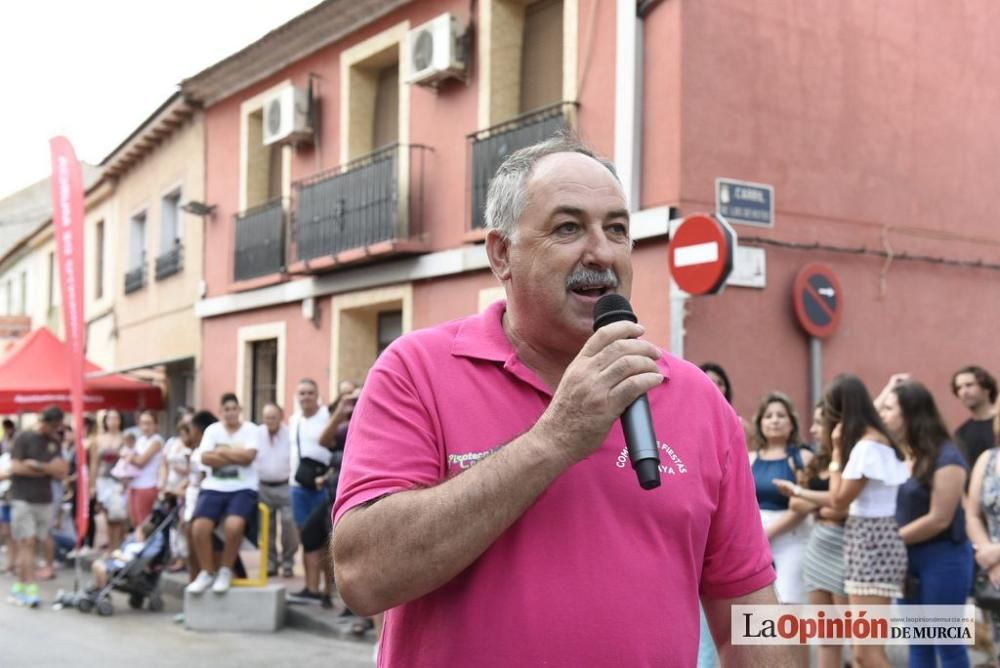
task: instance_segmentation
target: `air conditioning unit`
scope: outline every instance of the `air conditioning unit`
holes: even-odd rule
[[[262,132],[263,144],[268,145],[285,142],[294,142],[311,138],[312,132],[310,120],[309,95],[307,90],[289,85],[284,87],[271,97],[265,101],[263,108],[263,127]]]
[[[409,73],[406,79],[407,83],[432,86],[447,78],[457,78],[464,79],[466,74],[466,59],[463,51],[461,27],[458,19],[450,13],[444,13],[430,21],[408,32],[406,48],[409,55]]]

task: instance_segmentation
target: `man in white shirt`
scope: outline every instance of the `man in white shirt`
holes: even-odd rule
[[[257,427],[258,441],[257,457],[255,461],[259,480],[259,501],[268,507],[271,519],[268,532],[268,573],[272,576],[277,575],[280,566],[282,577],[292,577],[294,560],[299,544],[298,530],[292,518],[289,484],[291,473],[291,454],[290,433],[288,427],[282,423],[284,416],[282,408],[274,403],[268,403],[262,408],[263,424]],[[281,552],[279,557],[276,542],[277,524],[281,523]]]
[[[318,387],[315,381],[307,378],[300,381],[297,387],[296,394],[299,409],[290,421],[291,453],[291,501],[295,523],[300,531],[312,514],[331,501],[321,481],[314,479],[326,475],[332,456],[331,450],[320,444],[320,439],[329,419],[327,406],[320,405]],[[328,604],[320,592],[320,582],[322,547],[309,549],[303,545],[303,563],[305,571],[305,589],[290,595],[291,600]],[[326,512],[331,511],[327,504]]]
[[[215,593],[225,593],[231,585],[232,572],[246,528],[257,512],[258,480],[254,463],[257,453],[257,427],[251,422],[242,422],[240,403],[234,394],[228,393],[222,396],[221,406],[222,421],[210,425],[205,431],[200,445],[193,456],[207,473],[202,483],[193,515],[192,535],[198,562],[205,568],[187,588],[192,594],[201,595],[210,585]],[[224,544],[218,575],[210,570],[213,563],[212,534],[216,526],[221,523],[223,528]]]

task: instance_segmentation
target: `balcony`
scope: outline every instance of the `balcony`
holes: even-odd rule
[[[576,103],[562,102],[520,116],[487,129],[468,135],[471,152],[471,225],[473,230],[483,229],[485,225],[484,215],[489,183],[506,157],[518,150],[552,137],[560,130],[571,127],[570,113],[575,109]]]
[[[138,266],[125,273],[124,282],[124,292],[126,295],[142,289],[146,283],[146,264],[144,259]]]
[[[294,229],[295,255],[297,260],[307,262],[325,259],[327,265],[354,261],[377,255],[421,252],[425,250],[420,240],[422,233],[421,223],[424,159],[429,148],[417,145],[394,145],[296,183],[296,199]],[[322,267],[325,263],[319,262],[313,267]]]
[[[278,273],[286,268],[285,249],[286,224],[285,202],[283,198],[276,198],[240,213],[234,216],[235,236],[234,280],[243,281]]]
[[[180,272],[183,268],[183,244],[177,239],[173,247],[156,258],[155,263],[155,274],[156,280],[161,280],[175,274]]]

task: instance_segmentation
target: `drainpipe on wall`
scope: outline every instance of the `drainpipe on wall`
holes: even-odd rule
[[[634,0],[618,0],[616,4],[616,38],[614,150],[614,161],[631,211],[637,211],[640,205],[641,183],[642,98],[643,59],[642,26]]]
[[[643,20],[662,0],[616,0],[616,71],[614,143],[614,161],[631,211],[636,213],[641,205],[641,173],[643,113],[643,90],[642,85],[644,73]],[[684,357],[684,323],[688,294],[679,289],[671,277],[669,290],[670,298],[670,352],[679,357]],[[671,213],[677,210],[670,208]]]

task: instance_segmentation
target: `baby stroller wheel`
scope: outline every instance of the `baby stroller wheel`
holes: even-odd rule
[[[113,607],[110,598],[105,598],[97,604],[97,611],[98,615],[103,616],[111,616],[113,613]]]
[[[90,613],[94,607],[94,603],[92,599],[85,595],[82,595],[77,603],[78,610],[82,613]]]
[[[155,593],[150,596],[148,606],[150,611],[155,612],[161,612],[164,608],[164,602],[162,597],[159,593]]]
[[[138,610],[142,608],[144,600],[144,597],[140,594],[131,593],[128,600],[129,608]]]

